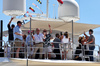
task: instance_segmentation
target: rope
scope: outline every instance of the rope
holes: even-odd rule
[[[42,4],[40,4],[40,10],[42,11],[41,7],[42,9],[43,0],[42,1],[41,0]],[[42,14],[43,14],[43,13],[42,12]]]

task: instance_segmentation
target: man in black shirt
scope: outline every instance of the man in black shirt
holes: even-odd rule
[[[44,44],[49,46],[50,45],[50,41],[52,32],[51,27],[52,26],[48,25],[49,26],[49,30],[50,30],[48,34],[47,35],[47,30],[45,29],[43,30],[44,40]]]
[[[50,40],[51,39],[51,33],[52,33],[51,26],[50,25],[48,25],[49,26],[49,30],[50,30],[48,34],[46,29],[43,30],[43,35],[44,35],[44,45],[45,45],[45,47],[47,47],[45,50],[47,50],[46,52],[48,52],[49,54],[48,54],[48,58],[50,59],[51,58],[52,49],[48,48],[51,47]],[[47,49],[48,49],[48,50]]]
[[[13,44],[13,42],[10,42],[14,40],[13,32],[13,28],[16,26],[12,24],[10,27],[10,25],[12,21],[14,18],[13,16],[7,26],[8,27],[8,31],[9,37],[8,35],[8,40],[12,48]],[[14,52],[14,49],[11,49],[11,52]],[[11,54],[11,57],[15,55],[13,54]]]
[[[55,59],[60,60],[61,59],[61,55],[60,55],[60,48],[59,48],[59,43],[58,42],[61,42],[61,40],[59,39],[59,34],[57,33],[55,36],[57,37],[54,40],[53,42],[55,42],[55,43],[53,43],[54,44],[54,47],[55,48],[53,52],[56,54],[56,58]],[[57,42],[57,43],[56,43]]]
[[[14,18],[13,16],[7,26],[8,28],[8,32],[9,36],[8,39],[9,41],[13,41],[14,39],[13,33],[13,29],[15,26],[13,23],[10,28],[10,25],[11,23]]]

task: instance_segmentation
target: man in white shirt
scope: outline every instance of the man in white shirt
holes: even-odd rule
[[[35,58],[36,53],[38,50],[39,48],[40,52],[39,58],[42,59],[43,46],[43,41],[44,37],[42,33],[40,33],[40,29],[37,28],[36,30],[36,34],[34,36],[35,46],[34,55],[33,53],[33,58]]]

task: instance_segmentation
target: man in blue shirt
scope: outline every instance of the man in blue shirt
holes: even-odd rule
[[[17,25],[14,29],[14,37],[15,43],[15,47],[17,47],[16,54],[16,58],[20,57],[19,56],[20,47],[22,47],[22,44],[23,36],[21,28],[22,23],[23,22],[19,21],[18,20]]]
[[[32,32],[30,32],[30,29],[28,32],[28,36],[26,38],[26,43],[28,48],[27,51],[28,49],[28,54],[29,58],[33,57],[31,55],[31,51],[33,50],[32,46],[33,48],[33,41]],[[31,35],[29,34],[31,33]]]
[[[33,43],[33,38],[31,34],[30,36],[30,29],[28,32],[28,36],[26,38],[26,42],[28,45],[29,47],[31,45],[32,47]],[[32,32],[31,33],[32,35]]]

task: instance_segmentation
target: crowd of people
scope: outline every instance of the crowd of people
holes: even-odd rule
[[[20,52],[19,54],[20,50],[24,50],[20,48],[23,47],[27,46],[27,50],[24,47],[25,51],[29,51],[28,52],[28,56],[29,58],[33,58],[35,59],[36,57],[40,59],[42,59],[48,57],[50,59],[62,59],[60,58],[65,59],[63,58],[67,59],[66,56],[69,50],[72,50],[70,49],[64,49],[67,48],[72,48],[68,45],[71,44],[71,43],[67,30],[63,35],[62,31],[60,34],[58,33],[55,34],[55,38],[53,39],[52,34],[52,30],[50,25],[48,25],[49,29],[49,33],[45,28],[42,32],[43,33],[41,33],[39,28],[36,28],[36,30],[32,30],[31,32],[30,29],[27,33],[27,35],[23,34],[21,28],[22,22],[20,21],[17,22],[17,26],[13,25],[10,28],[10,25],[12,21],[15,18],[11,18],[10,23],[9,21],[8,27],[9,39],[8,39],[10,44],[11,44],[11,48],[12,47],[14,43],[15,48],[16,51],[14,52],[16,52],[15,57],[18,58],[19,58],[20,54]],[[87,36],[84,31],[84,36],[86,37],[79,37],[79,45],[76,49],[75,54],[76,54],[74,58],[74,60],[82,60],[82,57],[79,56],[82,54],[82,50],[78,50],[81,49],[83,48],[81,47],[85,47],[82,49],[87,49],[87,45],[86,44],[90,45],[89,46],[88,50],[89,49],[90,50],[94,50],[95,48],[94,43],[95,45],[95,37],[93,35],[93,31],[91,28],[89,31],[89,35],[91,36]],[[85,51],[85,54],[88,55],[93,55],[93,51]],[[90,61],[93,61],[93,59],[94,61],[93,56],[89,56]],[[61,53],[60,48],[63,43],[63,49]],[[10,42],[13,41],[15,42],[13,43]],[[53,41],[51,42],[52,39]],[[62,56],[61,54],[62,52]],[[86,60],[88,60],[87,58]]]

